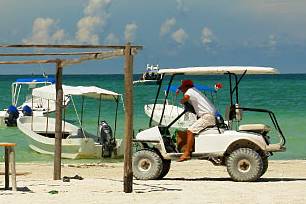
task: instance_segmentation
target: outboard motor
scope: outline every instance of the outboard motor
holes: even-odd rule
[[[113,151],[116,146],[116,142],[114,137],[113,136],[112,130],[111,128],[106,121],[101,121],[100,126],[99,124],[100,142],[102,145],[102,157],[111,157]]]
[[[9,106],[7,111],[8,115],[9,116],[5,118],[5,121],[6,125],[10,127],[17,126],[17,120],[19,116],[19,112],[17,108],[15,106],[11,105],[12,106]]]
[[[23,115],[26,116],[32,116],[33,114],[33,112],[31,108],[27,105],[25,105],[22,110]]]

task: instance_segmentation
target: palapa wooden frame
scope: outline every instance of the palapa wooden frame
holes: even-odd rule
[[[133,116],[133,57],[137,52],[137,51],[143,48],[142,46],[134,46],[129,43],[125,45],[41,45],[43,44],[35,45],[36,44],[28,45],[20,44],[0,45],[0,49],[16,48],[20,49],[29,48],[40,48],[49,49],[53,48],[64,49],[104,49],[91,52],[63,52],[41,53],[0,53],[0,57],[23,57],[46,56],[80,56],[79,58],[67,59],[62,59],[58,58],[49,60],[32,60],[10,61],[0,61],[0,65],[3,64],[56,64],[56,113],[55,136],[54,167],[53,179],[57,180],[61,179],[61,150],[62,122],[61,124],[62,116],[62,108],[61,106],[63,98],[62,81],[62,71],[65,66],[82,63],[82,62],[92,60],[99,60],[110,59],[116,57],[124,56],[125,60],[124,68],[125,90],[125,137],[124,150],[125,148],[124,157],[124,173],[123,177],[124,181],[123,191],[130,194],[133,190],[132,153]]]

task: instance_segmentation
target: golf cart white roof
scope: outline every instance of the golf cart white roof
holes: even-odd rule
[[[66,96],[73,95],[83,96],[93,98],[100,99],[100,97],[104,100],[115,100],[122,95],[105,89],[104,89],[94,86],[72,86],[62,85],[63,90],[63,94]],[[47,99],[52,100],[56,100],[56,89],[55,85],[48,85],[50,86],[46,86],[38,88],[33,89],[32,95],[35,97],[38,97]]]
[[[160,74],[172,75],[175,74],[196,75],[202,75],[206,74],[208,75],[223,74],[229,72],[237,74],[242,74],[247,70],[246,74],[277,74],[279,73],[277,69],[276,68],[266,67],[243,66],[242,66],[211,66],[207,67],[197,67],[177,68],[161,69],[157,72]]]

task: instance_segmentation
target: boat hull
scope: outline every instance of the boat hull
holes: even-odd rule
[[[48,154],[53,155],[55,146],[55,140],[53,135],[55,135],[55,118],[37,117],[20,117],[17,121],[17,125],[20,130],[27,136],[27,140],[30,148],[35,151],[44,154]],[[63,126],[64,137],[62,140],[62,153],[61,157],[64,158],[74,159],[83,158],[102,158],[102,148],[101,144],[97,143],[92,135],[85,132],[86,137],[83,136],[81,129],[69,123],[63,121],[62,127]],[[47,124],[48,119],[48,126]]]

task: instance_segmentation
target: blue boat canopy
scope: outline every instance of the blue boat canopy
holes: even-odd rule
[[[27,83],[36,82],[41,83],[48,82],[54,84],[55,82],[55,78],[51,77],[46,78],[40,77],[42,78],[22,78],[16,79],[16,82],[21,83]]]
[[[200,91],[202,91],[212,93],[216,93],[217,91],[215,89],[208,86],[196,84],[193,86]],[[176,92],[179,86],[180,85],[171,85],[169,90],[172,92]],[[167,87],[165,87],[164,89],[166,92],[167,88]]]

